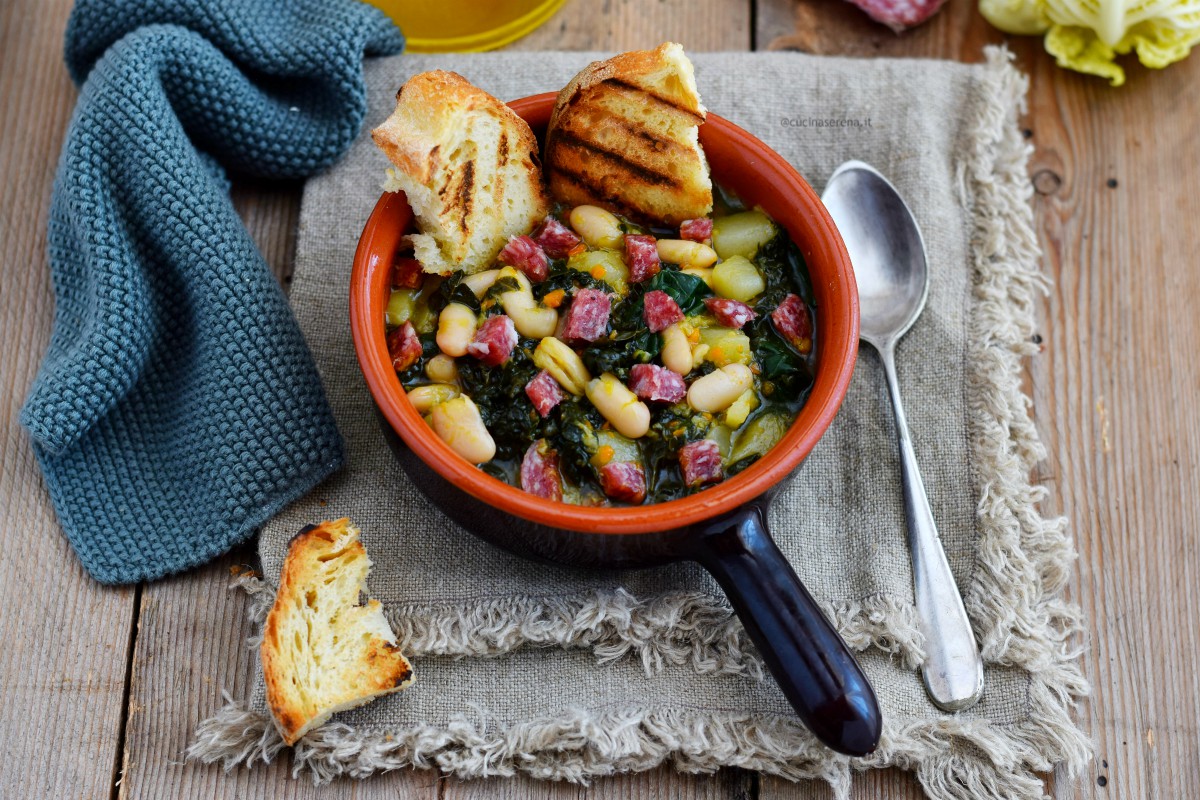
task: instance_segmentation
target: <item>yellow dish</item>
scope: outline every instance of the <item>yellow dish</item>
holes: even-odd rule
[[[473,0],[366,0],[387,13],[395,20],[407,38],[407,51],[414,52],[484,51],[501,47],[526,35],[548,20],[566,0],[494,0],[484,3]]]

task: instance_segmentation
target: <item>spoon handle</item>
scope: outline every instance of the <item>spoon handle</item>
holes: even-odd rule
[[[925,641],[926,657],[922,671],[927,694],[936,706],[947,711],[957,711],[973,706],[983,693],[983,665],[968,618],[945,555],[922,480],[903,409],[894,362],[894,344],[879,348],[886,376],[898,433],[904,497],[919,624]]]

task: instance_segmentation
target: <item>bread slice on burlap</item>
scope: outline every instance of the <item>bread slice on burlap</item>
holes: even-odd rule
[[[445,274],[460,269],[468,275],[488,267],[511,236],[526,234],[548,214],[549,206],[537,153],[538,143],[527,123],[504,104],[454,72],[438,71],[423,72],[410,78],[397,93],[397,105],[391,116],[371,133],[374,141],[395,165],[384,188],[404,190],[421,232],[409,237],[418,261],[427,273]]]
[[[260,652],[268,701],[277,729],[287,744],[292,745],[312,729],[326,722],[333,713],[359,706],[379,696],[404,689],[414,681],[412,667],[397,647],[395,635],[384,617],[380,603],[372,599],[362,606],[359,602],[371,564],[359,537],[359,531],[347,518],[304,528],[290,543],[274,605],[268,614]]]
[[[680,45],[668,42],[653,50],[628,52],[587,66],[558,95],[546,138],[545,159],[548,184],[552,196],[569,205],[594,204],[643,222],[663,222],[674,226],[688,219],[704,217],[712,210],[713,195],[708,165],[697,135],[707,115],[697,90],[692,65]]]

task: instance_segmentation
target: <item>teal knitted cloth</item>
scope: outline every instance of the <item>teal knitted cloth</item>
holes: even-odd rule
[[[343,448],[314,364],[283,295],[229,201],[226,168],[261,178],[298,178],[322,169],[338,158],[358,133],[367,106],[362,78],[363,56],[400,52],[404,40],[384,14],[355,0],[79,0],[66,33],[66,62],[81,91],[58,165],[47,236],[56,301],[54,335],[20,417],[31,437],[59,522],[87,571],[103,583],[126,583],[159,577],[206,562],[251,535],[255,528],[341,465]]]

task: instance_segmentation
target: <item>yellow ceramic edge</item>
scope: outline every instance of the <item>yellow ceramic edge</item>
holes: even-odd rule
[[[528,34],[548,20],[564,4],[566,0],[548,0],[520,17],[492,30],[469,36],[449,38],[411,38],[407,40],[406,50],[410,52],[475,52],[499,48]]]

